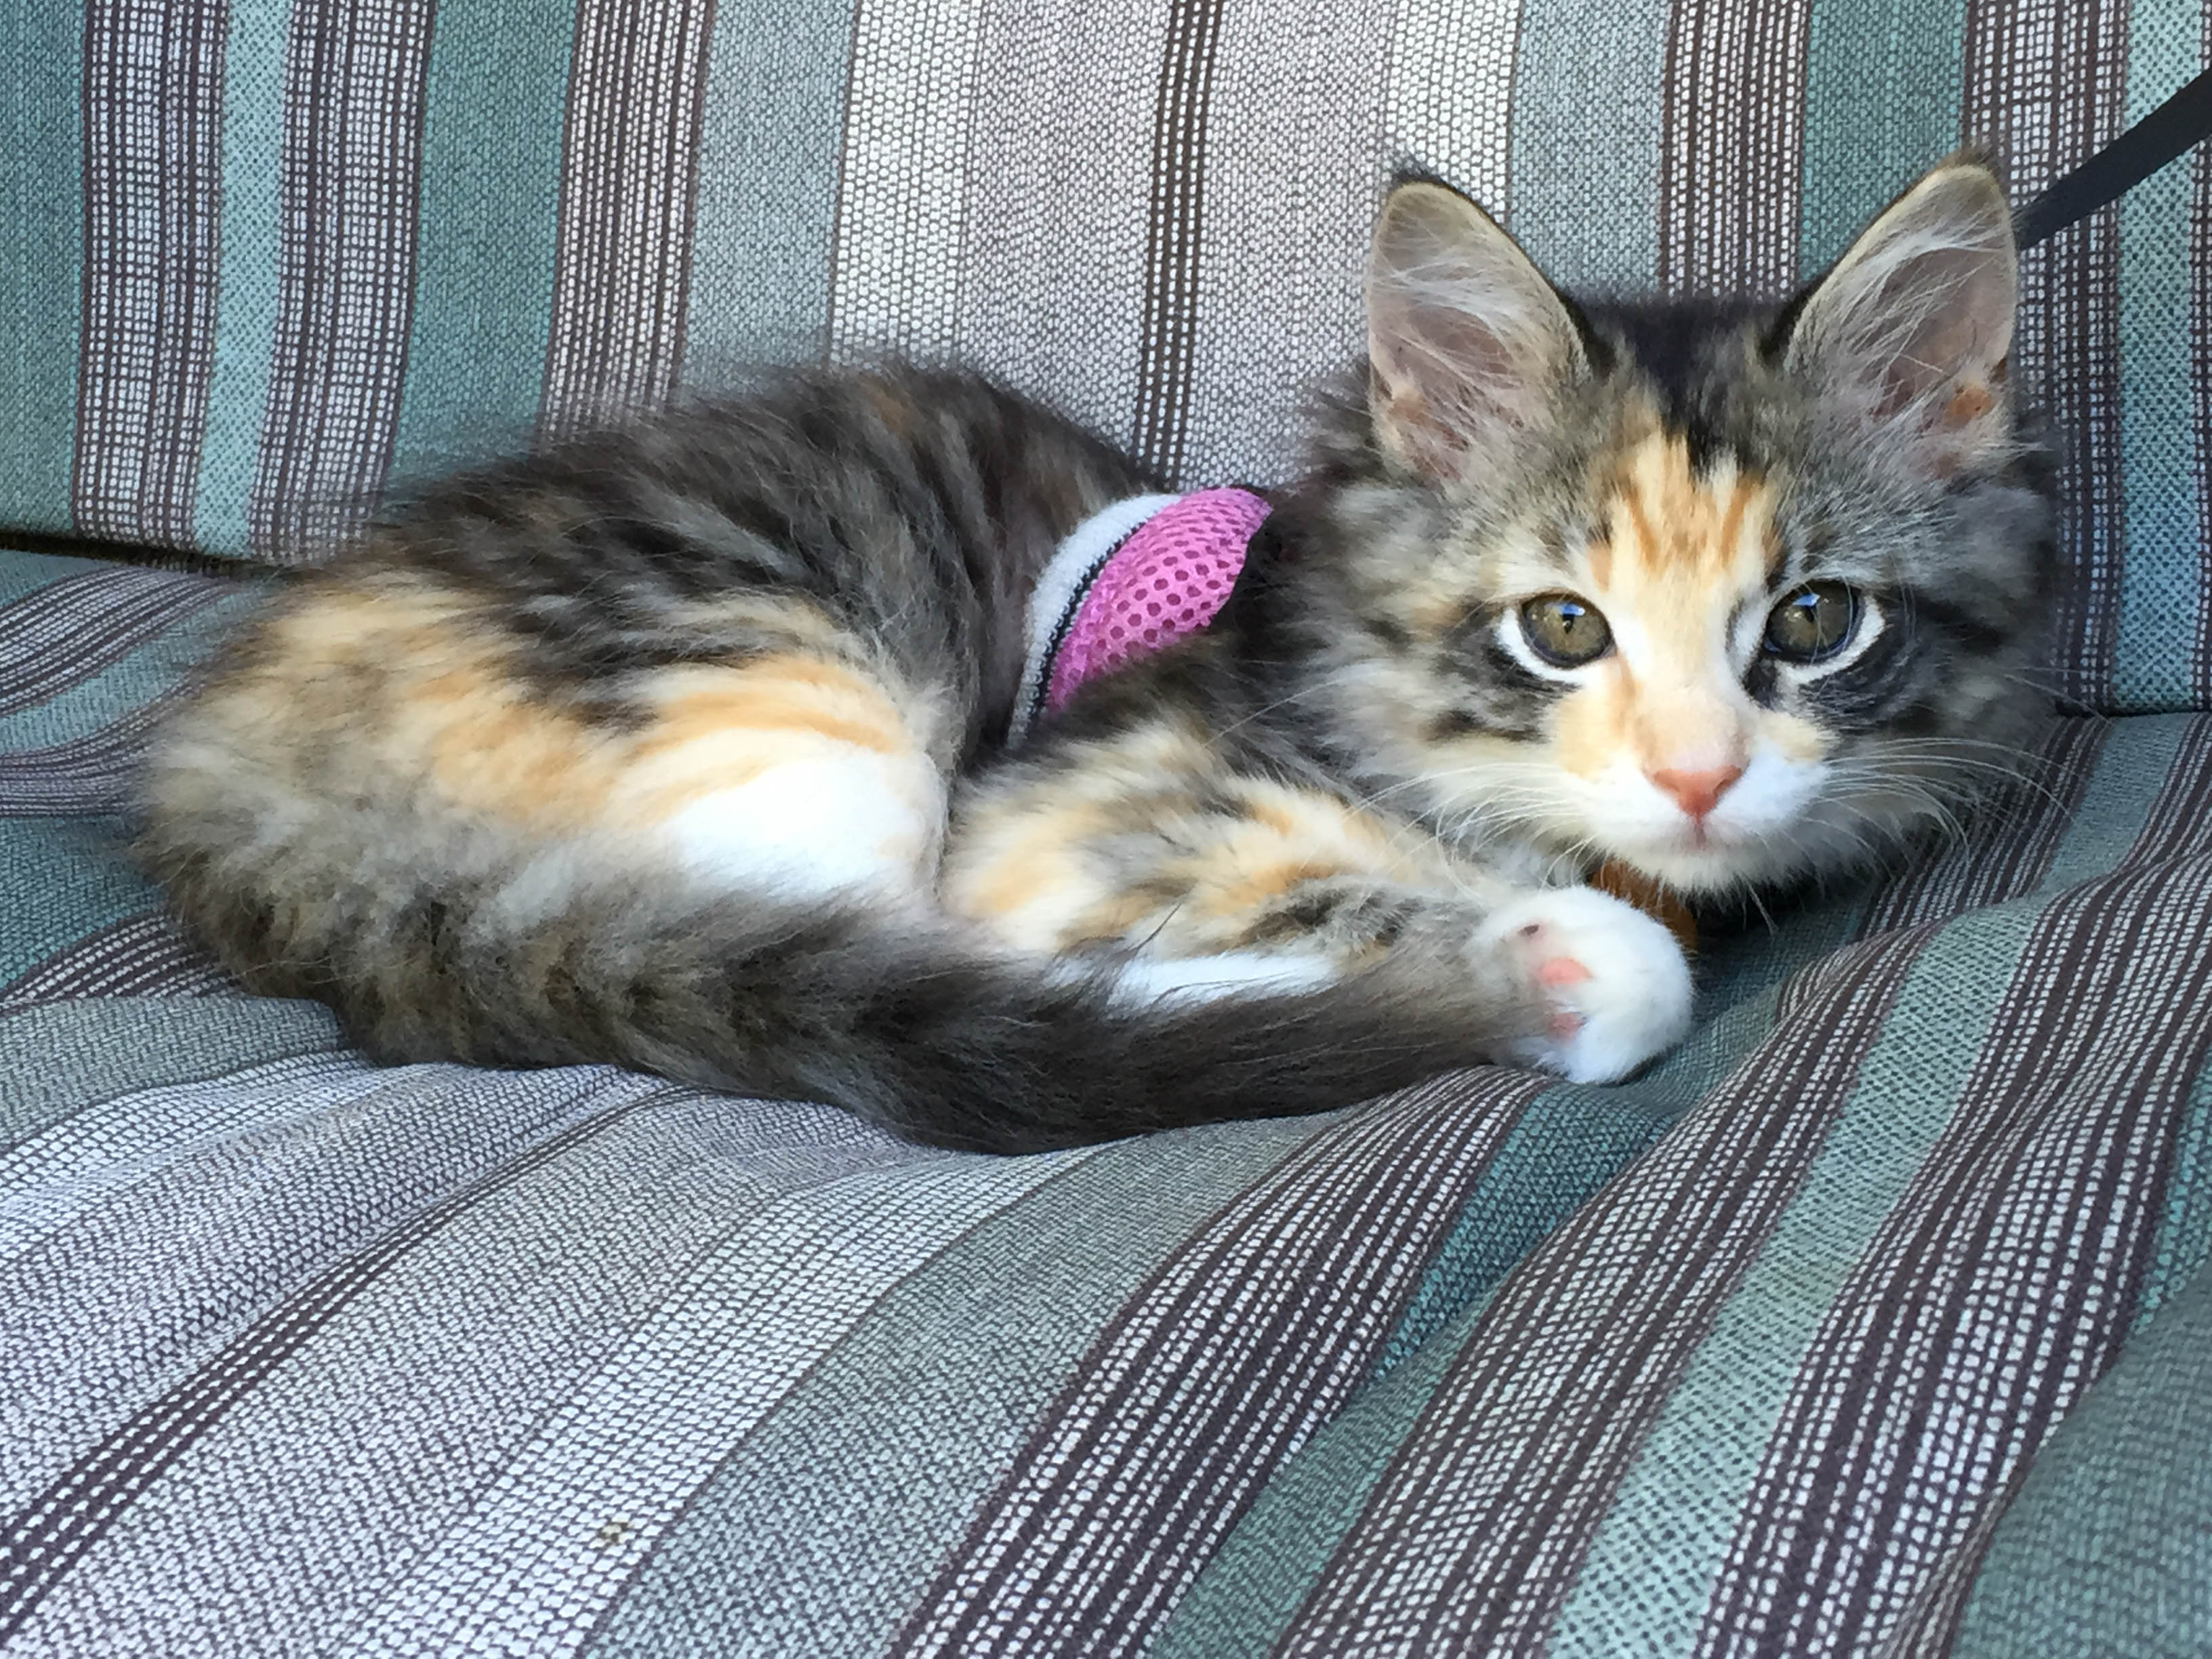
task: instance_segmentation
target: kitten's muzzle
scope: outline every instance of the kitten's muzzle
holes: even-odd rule
[[[1655,787],[1673,800],[1701,830],[1704,820],[1717,805],[1722,795],[1743,775],[1743,767],[1735,763],[1692,769],[1663,768],[1648,770],[1646,775]]]

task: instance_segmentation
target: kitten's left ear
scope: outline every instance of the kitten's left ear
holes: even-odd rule
[[[1446,483],[1503,463],[1549,414],[1562,387],[1585,363],[1578,331],[1558,294],[1504,230],[1472,202],[1440,185],[1419,181],[1401,184],[1388,197],[1376,227],[1366,269],[1370,410],[1378,443],[1392,461],[1430,482]]]
[[[1826,405],[1911,469],[1941,477],[2008,441],[2012,429],[2004,381],[2018,302],[2018,270],[2011,213],[1995,176],[1977,161],[1956,160],[1936,167],[1878,217],[1800,303],[1790,330],[1786,362],[1814,381]]]

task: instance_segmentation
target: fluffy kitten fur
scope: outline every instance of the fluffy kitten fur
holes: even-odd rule
[[[978,379],[911,369],[797,376],[763,398],[679,414],[454,481],[273,602],[166,727],[147,776],[142,857],[250,986],[328,1000],[376,1055],[526,1065],[612,1060],[721,1088],[824,1097],[921,1139],[1006,1152],[1070,1144],[1178,1123],[1325,1109],[1478,1058],[1518,1058],[1592,1080],[1628,1073],[1681,1034],[1691,996],[1680,949],[1650,918],[1572,880],[1607,856],[1685,893],[1762,886],[1845,866],[1949,815],[1994,770],[2036,700],[2023,691],[2052,560],[2043,459],[2022,437],[2004,374],[2017,287],[2008,210],[1989,172],[1960,159],[1901,197],[1824,279],[1785,308],[1568,301],[1475,207],[1435,184],[1401,185],[1379,220],[1368,276],[1370,349],[1361,386],[1323,410],[1310,471],[1279,499],[1229,607],[1211,630],[1093,687],[1017,754],[1004,753],[1029,586],[1057,539],[1097,507],[1151,483],[1103,442]]]

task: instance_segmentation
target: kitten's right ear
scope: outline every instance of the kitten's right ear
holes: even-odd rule
[[[1388,197],[1375,230],[1366,270],[1370,411],[1377,440],[1389,459],[1418,476],[1443,483],[1501,460],[1546,414],[1559,388],[1585,361],[1577,329],[1559,295],[1507,234],[1475,204],[1440,185],[1418,181],[1400,185]]]

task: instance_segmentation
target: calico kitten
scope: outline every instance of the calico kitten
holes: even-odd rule
[[[1681,950],[1657,922],[1575,880],[1607,857],[1691,894],[1774,884],[1848,866],[1946,817],[1994,772],[2038,703],[2025,688],[2053,562],[2045,459],[2022,434],[2005,371],[2017,289],[2009,214],[1989,171],[1954,159],[1911,189],[1787,307],[1584,303],[1564,298],[1480,210],[1437,184],[1401,185],[1382,210],[1369,262],[1364,383],[1324,411],[1311,471],[1282,496],[1213,628],[1091,688],[1017,752],[1006,753],[1030,585],[1059,538],[1149,480],[1103,443],[978,379],[910,368],[798,375],[771,393],[562,447],[452,483],[273,602],[166,727],[147,774],[141,856],[250,986],[328,1000],[374,1054],[528,1065],[611,1060],[717,1087],[827,1098],[921,1139],[1006,1152],[1070,1144],[1188,1121],[1316,1110],[1487,1056],[1602,1081],[1627,1073],[1680,1036],[1691,1001]]]

